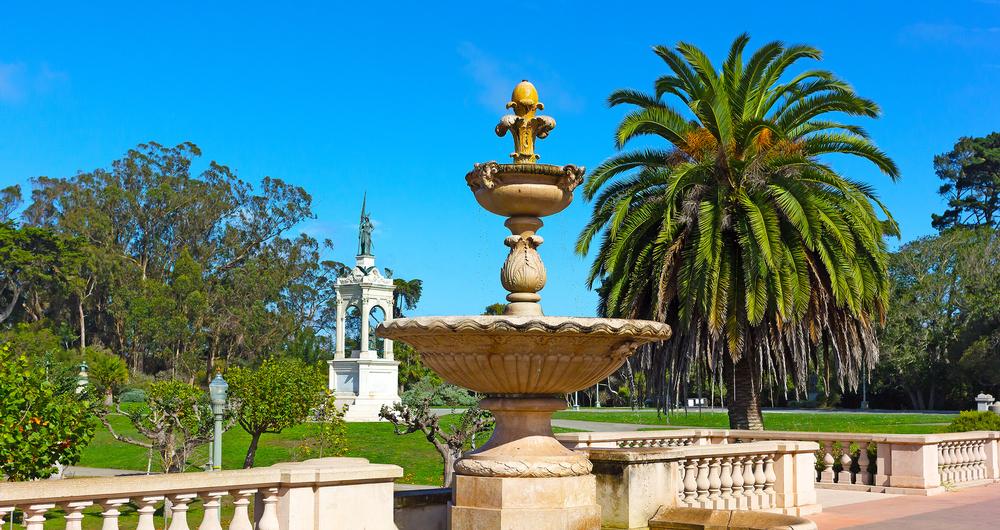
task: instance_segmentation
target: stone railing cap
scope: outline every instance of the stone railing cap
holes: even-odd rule
[[[0,483],[0,505],[17,505],[56,501],[60,502],[117,498],[137,498],[194,492],[239,490],[311,484],[316,486],[370,482],[390,482],[402,476],[403,470],[399,466],[384,464],[371,464],[360,458],[325,458],[293,463],[283,463],[268,467],[240,470],[117,477],[88,478],[10,483]]]

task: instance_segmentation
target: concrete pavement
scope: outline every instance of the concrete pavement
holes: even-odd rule
[[[820,530],[852,529],[857,530],[926,530],[949,529],[984,529],[1000,527],[1000,483],[984,486],[974,487],[928,497],[911,495],[904,495],[885,498],[879,494],[879,499],[837,505],[827,504],[823,496],[830,497],[829,493],[841,494],[850,492],[835,492],[819,490],[820,502],[824,504],[822,513],[807,517],[815,522]]]

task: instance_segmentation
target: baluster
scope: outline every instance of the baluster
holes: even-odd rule
[[[65,528],[67,530],[82,530],[83,510],[94,503],[90,501],[81,501],[79,502],[72,502],[64,504],[64,509],[66,513],[65,518],[66,523]]]
[[[719,458],[712,458],[709,463],[709,474],[708,478],[709,482],[709,499],[710,503],[713,508],[720,508],[719,504],[721,487],[721,463]]]
[[[6,515],[11,513],[14,511],[14,507],[0,507],[0,525],[3,525],[5,523],[5,519]]]
[[[187,512],[191,501],[196,498],[196,494],[177,494],[169,496],[171,504],[171,512],[172,512],[169,530],[190,530],[188,525],[187,516]]]
[[[684,485],[686,477],[685,461],[678,461],[676,464],[678,476],[676,492],[678,499],[677,506],[685,506],[685,489]]]
[[[949,444],[948,442],[938,444],[939,460],[939,473],[941,484],[947,484],[952,482],[950,474],[951,458]]]
[[[966,450],[969,454],[968,472],[967,475],[969,481],[973,481],[977,479],[979,474],[979,448],[976,447],[976,440],[971,440],[965,443],[967,448]]]
[[[966,451],[969,455],[969,463],[967,464],[968,472],[966,475],[968,481],[975,481],[979,471],[979,450],[976,446],[976,440],[970,440],[965,443],[966,447]]]
[[[824,453],[823,460],[823,464],[824,468],[820,474],[820,481],[818,482],[829,484],[834,483],[834,470],[833,472],[834,459],[832,454],[833,450],[833,445],[832,441],[823,441],[823,448]]]
[[[708,496],[709,481],[708,476],[708,459],[701,458],[703,459],[694,459],[698,469],[696,482],[697,486],[697,505],[700,507],[706,507],[706,503]]]
[[[864,485],[869,485],[873,484],[872,475],[869,470],[870,463],[869,450],[869,441],[858,441],[859,448],[858,457],[858,473],[856,477],[856,483]]]
[[[764,492],[766,477],[764,470],[764,461],[765,459],[763,455],[756,455],[753,457],[754,463],[754,476],[755,480],[754,485],[754,491],[757,501],[759,509],[766,509],[770,507],[765,504],[765,496]]]
[[[219,492],[209,492],[203,495],[204,503],[204,515],[198,530],[223,530],[220,521],[221,514],[220,511],[222,498],[228,493],[224,491]]]
[[[842,484],[852,484],[852,474],[851,470],[853,461],[851,456],[850,441],[845,442],[840,442],[841,454],[840,458],[841,470],[837,475],[837,483]]]
[[[55,507],[55,504],[41,504],[37,505],[31,505],[26,509],[24,511],[25,530],[43,530],[43,526],[45,521],[45,515],[47,511]]]
[[[124,497],[123,499],[108,499],[101,503],[101,505],[104,509],[101,514],[103,520],[101,530],[119,530],[119,518],[121,513],[119,508],[130,500]]]
[[[962,444],[965,455],[964,464],[964,481],[967,482],[974,480],[974,471],[975,455],[973,449],[973,442],[969,441],[964,441]]]
[[[956,482],[960,483],[965,482],[969,479],[966,465],[969,461],[969,453],[964,442],[958,442],[958,470]]]
[[[959,482],[958,466],[960,461],[960,457],[956,441],[947,444],[947,448],[949,456],[949,463],[948,468],[949,482],[953,484]]]
[[[239,490],[230,492],[234,497],[234,515],[228,530],[252,530],[253,528],[249,518],[248,507],[250,503],[250,497],[258,490],[251,489],[247,490]]]
[[[764,487],[764,491],[765,497],[768,503],[768,507],[774,507],[776,503],[776,493],[774,487],[776,476],[774,470],[774,455],[769,454],[765,456],[764,471],[765,476]]]
[[[138,524],[136,530],[155,530],[154,517],[156,508],[156,504],[165,498],[161,496],[152,496],[148,497],[143,497],[139,500],[138,517]]]
[[[263,497],[263,508],[261,516],[258,523],[257,530],[280,530],[277,515],[276,506],[279,499],[278,494],[278,488],[268,488],[262,493]]]
[[[722,499],[722,509],[736,509],[733,505],[733,487],[734,483],[732,461],[732,457],[723,457],[721,463],[720,491],[720,495]]]
[[[756,479],[753,470],[753,460],[752,456],[744,456],[740,458],[743,460],[743,491],[746,504],[746,509],[754,510],[759,506],[754,502],[756,497],[755,492],[755,485]]]
[[[733,505],[731,509],[742,509],[746,507],[746,499],[743,493],[744,489],[743,467],[740,457],[732,457],[732,467],[733,465],[732,478],[733,485],[732,502]]]
[[[984,441],[978,440],[976,443],[977,459],[977,463],[976,467],[977,471],[977,480],[985,480],[987,476],[986,471],[986,450]]]

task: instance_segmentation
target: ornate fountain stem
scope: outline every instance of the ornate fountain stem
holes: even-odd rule
[[[505,223],[513,235],[507,237],[503,243],[511,249],[501,271],[501,280],[503,287],[511,293],[505,298],[510,302],[505,313],[512,315],[543,315],[539,302],[542,298],[538,293],[546,284],[546,271],[537,249],[543,242],[543,238],[535,233],[543,224],[539,218],[528,216],[516,216],[508,219]]]

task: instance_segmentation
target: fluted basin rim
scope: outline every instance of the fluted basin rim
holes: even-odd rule
[[[638,339],[648,341],[658,341],[667,340],[671,335],[671,329],[666,323],[644,320],[585,317],[485,315],[478,316],[431,316],[395,319],[380,324],[376,331],[379,336],[392,339],[426,333],[452,332],[462,334],[506,334],[510,333],[523,334],[569,334],[599,337],[614,337]]]

